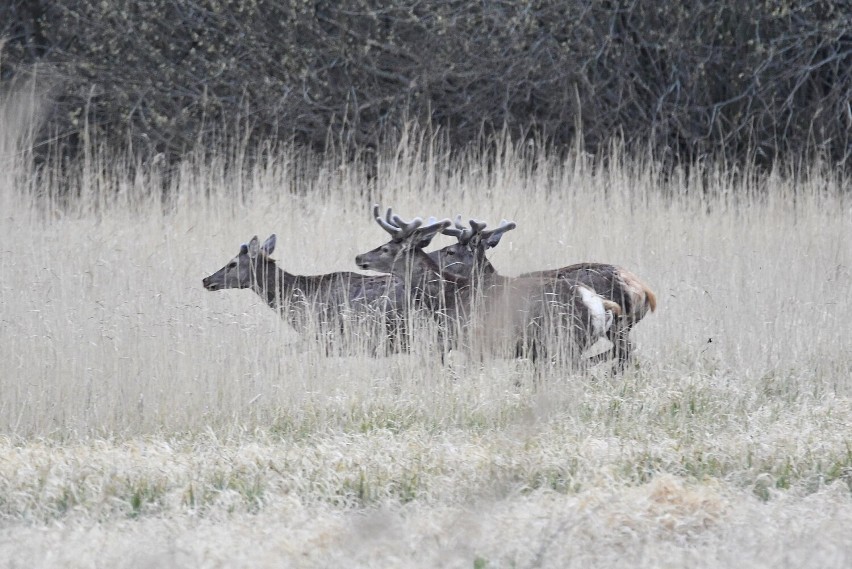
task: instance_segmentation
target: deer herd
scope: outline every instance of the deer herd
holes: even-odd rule
[[[588,262],[511,277],[499,274],[486,257],[487,250],[498,245],[504,233],[517,227],[515,223],[504,221],[495,229],[486,229],[486,224],[472,219],[466,227],[460,215],[454,221],[416,218],[408,222],[388,209],[384,215],[376,204],[372,211],[377,223],[391,236],[388,242],[355,258],[358,268],[385,274],[379,275],[339,272],[311,276],[293,275],[282,269],[271,256],[277,243],[274,233],[262,245],[256,236],[241,246],[239,254],[218,271],[203,279],[203,286],[210,291],[234,288],[251,288],[298,331],[312,330],[330,342],[348,330],[381,338],[382,352],[404,352],[410,348],[414,317],[422,314],[436,323],[442,356],[449,350],[460,349],[480,358],[489,355],[526,358],[536,363],[560,361],[576,367],[613,359],[616,372],[622,370],[631,357],[632,346],[629,336],[632,327],[657,305],[653,292],[637,276],[620,266]],[[424,250],[439,233],[456,238],[455,243],[427,254]],[[589,358],[583,356],[601,337],[610,340],[612,348]]]

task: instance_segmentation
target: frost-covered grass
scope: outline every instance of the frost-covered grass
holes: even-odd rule
[[[489,168],[480,158],[449,160],[443,153],[417,153],[417,139],[384,156],[373,182],[356,166],[314,163],[286,150],[262,166],[229,175],[217,159],[185,166],[164,204],[149,171],[131,177],[120,162],[94,157],[71,183],[81,195],[67,204],[51,199],[58,186],[49,175],[36,176],[9,137],[0,142],[0,360],[0,560],[10,567],[270,566],[635,567],[845,567],[852,559],[852,340],[852,216],[847,187],[818,170],[797,177],[777,175],[737,180],[726,170],[661,179],[650,166],[616,158],[606,169],[544,157],[532,169],[510,151]],[[505,359],[480,362],[456,353],[443,362],[426,339],[410,354],[372,359],[354,333],[343,357],[327,357],[316,344],[293,331],[250,291],[205,292],[200,279],[224,265],[252,235],[279,234],[276,256],[284,268],[301,274],[354,269],[354,257],[387,239],[368,213],[374,200],[395,207],[403,216],[463,214],[496,223],[506,217],[519,223],[490,257],[506,275],[592,259],[624,265],[645,279],[657,293],[660,308],[635,327],[636,363],[616,378],[603,365],[584,375]],[[3,119],[7,134],[16,127],[7,101]]]

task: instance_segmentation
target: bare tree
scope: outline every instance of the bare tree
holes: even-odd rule
[[[463,148],[505,131],[515,140],[533,137],[560,148],[578,148],[600,157],[614,138],[646,151],[650,145],[656,158],[670,165],[720,156],[737,162],[770,165],[783,156],[816,154],[845,169],[852,151],[852,48],[848,3],[842,0],[789,3],[698,0],[595,2],[588,0],[493,1],[345,0],[338,2],[252,2],[197,0],[155,0],[132,2],[13,0],[0,4],[0,37],[7,39],[0,62],[0,80],[36,72],[49,81],[56,95],[42,134],[74,150],[84,132],[96,133],[112,146],[179,159],[204,139],[233,136],[228,142],[290,141],[322,151],[331,146],[372,150],[384,139],[393,143],[408,122],[439,128],[451,148]]]

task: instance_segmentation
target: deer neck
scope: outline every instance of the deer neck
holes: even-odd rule
[[[476,259],[475,260],[471,272],[471,278],[484,282],[489,282],[500,279],[496,270],[487,258],[483,254]]]
[[[418,249],[412,252],[405,275],[401,275],[404,281],[408,283],[412,293],[421,302],[434,311],[442,310],[455,305],[456,295],[468,287],[470,279],[446,272],[442,272],[438,264],[422,250]]]
[[[290,295],[297,281],[297,277],[281,269],[274,262],[268,262],[262,267],[257,276],[257,279],[252,288],[270,307],[277,310],[282,306],[282,299]]]

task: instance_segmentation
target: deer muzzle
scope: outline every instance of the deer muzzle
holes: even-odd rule
[[[208,290],[213,291],[217,290],[220,288],[219,284],[213,281],[211,277],[205,277],[202,281],[203,287]]]
[[[369,261],[364,254],[356,256],[355,261],[356,265],[363,270],[367,270],[371,267]]]

